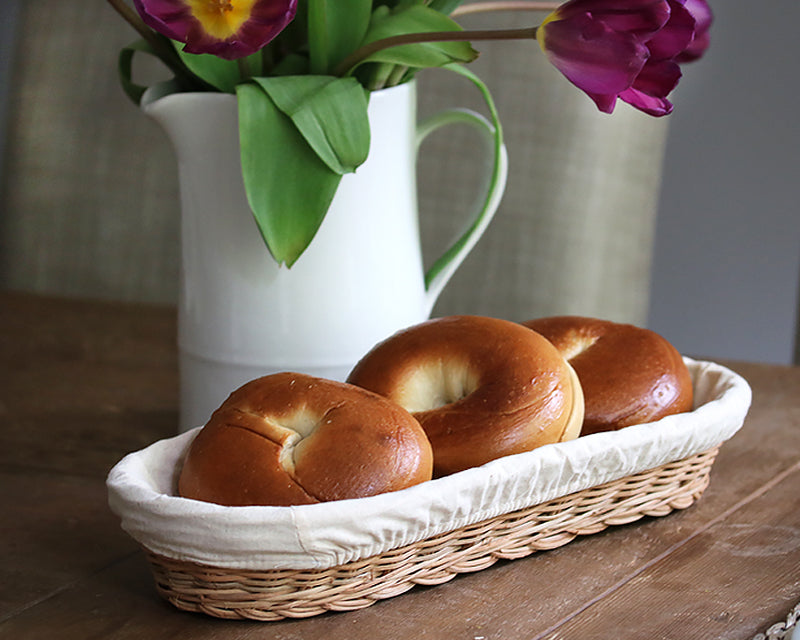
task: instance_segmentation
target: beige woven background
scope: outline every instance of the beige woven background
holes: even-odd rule
[[[2,281],[9,287],[104,298],[169,302],[177,296],[178,258],[178,231],[176,173],[171,153],[159,130],[142,116],[119,89],[115,64],[118,49],[135,39],[135,35],[104,1],[34,0],[23,4],[14,85],[9,108],[9,129],[5,167],[4,213],[0,224]]]
[[[560,313],[577,313],[641,323],[646,322],[654,228],[667,124],[620,104],[612,117],[599,113],[589,99],[565,80],[546,60],[535,42],[495,42],[480,45],[481,57],[470,66],[488,84],[500,111],[510,158],[509,181],[502,205],[488,232],[442,294],[435,313],[474,312],[518,320]],[[470,158],[459,152],[460,138],[441,135],[421,154],[422,226],[427,252],[446,237],[460,211],[468,211],[471,194],[462,187],[470,182]],[[451,105],[481,106],[473,86],[438,70],[421,74],[421,113]],[[519,14],[492,20],[499,27],[517,26]],[[486,24],[486,17],[463,19],[464,26]],[[531,15],[531,24],[540,16]]]
[[[172,302],[176,299],[179,262],[178,207],[175,162],[165,137],[122,95],[114,62],[119,48],[136,37],[106,3],[95,0],[28,0],[23,7],[5,162],[4,209],[0,222],[0,284],[11,288],[115,299]],[[512,166],[506,196],[490,229],[443,294],[434,314],[477,313],[519,319],[554,313],[574,312],[645,323],[653,229],[666,124],[620,106],[613,118],[597,113],[591,102],[550,67],[534,43],[486,44],[473,68],[488,83],[501,111]],[[475,185],[482,163],[470,133],[457,130],[437,134],[424,146],[420,163],[421,215],[426,261],[431,261],[465,220],[478,190]],[[467,81],[438,70],[421,74],[421,116],[446,106],[482,106],[477,92]]]

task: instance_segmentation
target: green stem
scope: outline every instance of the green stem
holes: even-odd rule
[[[253,75],[250,66],[245,58],[238,58],[236,61],[239,72],[240,80],[245,81],[249,79]]]
[[[266,46],[261,50],[261,73],[258,75],[264,76],[268,75],[272,69],[274,65],[274,55],[272,47]]]
[[[408,70],[408,66],[402,65],[396,65],[389,76],[386,83],[386,87],[392,87],[397,85],[401,82]]]
[[[535,39],[538,26],[514,29],[498,30],[468,30],[404,34],[390,37],[369,43],[350,54],[334,69],[334,75],[344,76],[355,67],[372,55],[384,49],[404,45],[431,42],[458,41],[493,40],[520,39]]]
[[[374,91],[382,89],[386,87],[386,84],[395,66],[389,63],[374,64],[374,68],[368,81],[368,88],[370,91]]]
[[[459,6],[450,14],[452,18],[476,13],[502,11],[517,11],[521,10],[534,11],[554,11],[563,3],[559,2],[538,2],[526,0],[500,0],[494,1],[488,0],[481,2],[476,2]]]
[[[323,0],[308,0],[308,33],[310,66],[312,74],[323,74],[327,72],[328,62],[328,50],[327,3]]]

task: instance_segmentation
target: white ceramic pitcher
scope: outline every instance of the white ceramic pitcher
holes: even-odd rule
[[[468,231],[452,246],[425,285],[417,215],[416,154],[422,138],[443,125],[456,122],[473,124],[494,144],[493,126],[478,114],[458,109],[443,112],[417,127],[415,82],[371,94],[369,105],[371,140],[369,158],[354,174],[344,175],[330,208],[313,242],[291,269],[277,266],[262,240],[244,193],[239,153],[237,104],[234,95],[213,93],[172,94],[161,97],[153,89],[143,97],[143,110],[167,131],[177,154],[182,212],[181,234],[182,264],[178,325],[181,431],[203,424],[233,389],[260,375],[289,370],[340,380],[374,344],[402,328],[427,319],[439,293],[488,225],[501,199],[506,179],[505,148],[491,169],[495,178]]]

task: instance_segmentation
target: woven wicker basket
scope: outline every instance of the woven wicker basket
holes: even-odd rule
[[[146,551],[159,593],[177,608],[223,618],[271,621],[286,618],[304,618],[330,611],[356,610],[407,591],[415,585],[436,585],[450,580],[457,574],[482,570],[501,560],[522,558],[535,552],[563,546],[577,536],[596,533],[610,526],[629,523],[645,516],[664,516],[676,509],[686,508],[698,499],[708,485],[710,470],[718,451],[716,447],[691,457],[443,534],[369,558],[323,570],[283,570],[249,571],[215,568],[171,559]]]

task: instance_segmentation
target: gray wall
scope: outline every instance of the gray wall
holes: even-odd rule
[[[7,116],[9,91],[8,90],[11,80],[11,66],[12,54],[16,44],[16,37],[19,14],[19,0],[1,0],[0,5],[0,176],[3,176],[3,162],[5,151],[5,143],[4,126]]]
[[[796,32],[800,17],[800,4],[792,0],[774,0],[756,11],[750,3],[711,0],[716,14],[711,47],[704,59],[688,67],[675,96],[676,109],[672,115],[656,238],[649,320],[650,327],[668,336],[684,352],[714,357],[785,363],[791,362],[798,309],[798,278],[800,274],[800,125],[798,121],[800,44]]]

